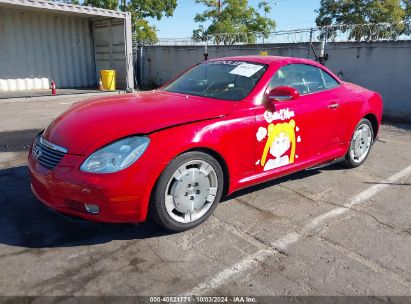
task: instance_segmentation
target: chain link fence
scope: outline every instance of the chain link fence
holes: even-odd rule
[[[167,62],[168,70],[172,73],[178,72],[175,66],[188,64],[198,60],[225,56],[254,54],[305,57],[323,63],[327,61],[329,52],[346,49],[357,49],[361,45],[369,47],[377,43],[379,48],[390,47],[403,47],[398,45],[401,41],[411,41],[411,27],[409,22],[393,23],[361,24],[349,25],[345,24],[303,29],[281,30],[270,33],[264,36],[258,33],[223,33],[195,39],[191,37],[175,38],[160,38],[156,44],[142,44],[134,34],[133,39],[133,52],[135,73],[134,78],[138,88],[155,86],[159,79],[163,79],[162,75],[164,71],[157,73],[159,58],[154,55],[160,53],[173,58],[171,63]],[[186,60],[179,64],[177,59],[181,57],[182,52],[187,55]],[[390,42],[396,42],[396,44],[386,44]]]
[[[201,37],[165,38],[160,38],[158,42],[153,45],[164,46],[184,46],[213,45],[228,45],[251,44],[297,43],[316,42],[322,42],[325,40],[332,42],[365,42],[403,40],[411,40],[411,27],[409,22],[399,22],[397,23],[355,24],[351,25],[344,24],[319,27],[276,31],[263,35],[260,33],[249,32],[233,33],[223,33]]]

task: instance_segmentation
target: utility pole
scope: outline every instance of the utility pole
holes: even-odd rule
[[[220,17],[221,7],[221,0],[218,0],[218,17]]]
[[[264,0],[266,1],[261,2],[259,8],[263,8],[264,12],[264,18],[267,18],[267,7],[271,6],[270,5],[270,1],[268,0]],[[272,6],[278,5],[279,3],[279,1],[276,1],[272,3]],[[265,40],[263,36],[263,45],[265,42]]]

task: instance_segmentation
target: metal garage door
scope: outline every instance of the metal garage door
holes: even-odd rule
[[[117,76],[117,87],[122,88],[127,87],[126,77],[127,71],[127,65],[125,47],[124,24],[123,20],[108,19],[93,22],[94,41],[95,51],[96,72],[98,74],[101,69],[111,69],[116,70]]]
[[[0,9],[0,91],[43,89],[49,88],[51,80],[55,81],[60,88],[83,87],[88,87],[96,85],[97,81],[95,73],[94,58],[89,18],[77,17],[54,13],[44,13],[23,11],[15,9]]]

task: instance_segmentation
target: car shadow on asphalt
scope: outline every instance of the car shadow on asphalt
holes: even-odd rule
[[[322,171],[326,171],[333,170],[331,171],[343,170],[347,170],[347,167],[339,163],[334,164],[322,166],[317,168],[308,169],[304,170],[269,181],[250,187],[237,191],[227,197],[223,198],[222,203],[251,193],[257,191],[261,190],[289,181],[303,179],[307,177],[316,175],[322,173]]]
[[[28,129],[24,130],[6,131],[0,132],[0,152],[11,152],[28,151],[33,141],[36,136],[42,129]]]
[[[411,122],[409,121],[399,120],[394,119],[390,118],[392,119],[383,119],[383,125],[387,125],[395,127],[404,131],[411,131]]]
[[[136,240],[169,235],[173,233],[164,230],[149,220],[140,224],[121,224],[99,223],[74,219],[63,215],[50,209],[37,200],[31,191],[27,165],[0,170],[0,244],[29,248],[40,248],[69,247],[101,244],[116,240]],[[306,170],[238,191],[227,197],[223,198],[223,202],[288,181],[300,179],[318,174],[325,170],[335,170],[346,169],[338,164],[319,169]]]
[[[113,240],[131,240],[142,239],[161,236],[170,234],[150,221],[140,224],[118,224],[96,223],[85,221],[71,219],[51,210],[38,201],[31,192],[27,166],[21,166],[8,169],[0,170],[0,244],[29,248],[71,247],[76,246],[91,245],[107,243]]]

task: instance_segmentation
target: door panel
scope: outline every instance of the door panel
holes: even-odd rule
[[[336,92],[321,92],[304,96],[302,96],[297,100],[275,103],[274,109],[269,109],[262,107],[256,110],[256,155],[255,155],[257,171],[265,171],[282,168],[285,169],[299,163],[297,162],[308,161],[322,154],[328,153],[339,147],[338,129],[339,113],[339,108],[328,107],[334,104],[338,105],[340,101]]]
[[[255,156],[256,172],[272,171],[274,175],[303,163],[307,163],[324,155],[331,153],[338,148],[339,141],[338,132],[338,127],[340,119],[340,100],[339,96],[340,86],[328,89],[320,70],[316,67],[304,65],[289,65],[279,70],[274,76],[270,84],[270,88],[282,85],[291,86],[297,89],[301,95],[299,99],[273,103],[267,101],[266,105],[256,109],[256,143]]]
[[[340,119],[340,113],[339,109],[340,103],[340,98],[337,93],[338,89],[337,90],[325,91],[301,97],[300,102],[301,108],[305,115],[305,122],[307,130],[305,137],[309,144],[307,148],[311,157],[334,150],[338,145],[339,141],[338,134],[338,127]]]
[[[306,116],[302,112],[303,108],[300,107],[299,100],[276,103],[271,109],[267,107],[263,107],[256,109],[256,147],[255,151],[256,169],[257,172],[266,171],[277,169],[285,169],[302,160],[308,158],[307,149],[304,148],[305,142],[301,141],[305,134],[304,129]]]

